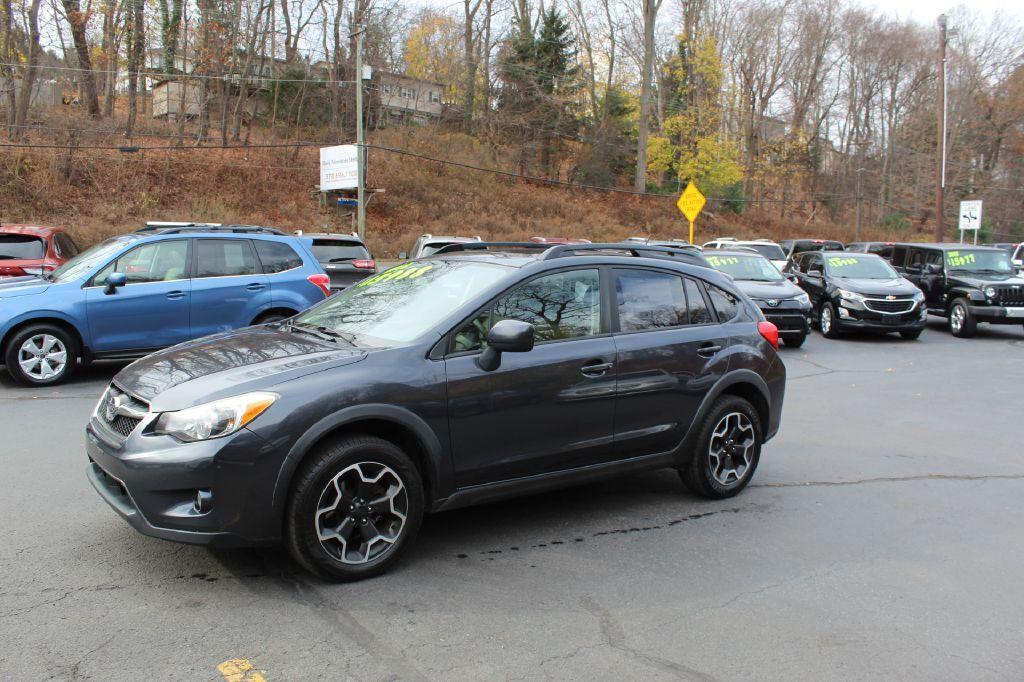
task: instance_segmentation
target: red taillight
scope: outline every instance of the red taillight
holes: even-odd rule
[[[360,269],[375,269],[375,261],[371,259],[359,259],[353,261],[352,264],[355,268]]]
[[[324,293],[325,297],[329,297],[331,293],[330,290],[330,280],[327,274],[315,274],[307,276],[307,280],[319,288]]]
[[[777,350],[779,349],[779,332],[776,325],[767,321],[760,321],[757,327],[759,334],[764,338]]]

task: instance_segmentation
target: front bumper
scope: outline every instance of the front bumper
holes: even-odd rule
[[[272,504],[274,486],[284,457],[279,450],[246,428],[229,437],[194,443],[181,443],[167,436],[144,435],[146,424],[141,424],[124,440],[94,417],[86,428],[87,476],[98,493],[123,518],[142,534],[173,541],[214,546],[253,546],[275,544],[281,537],[281,521]],[[209,495],[208,503],[201,510],[196,501],[199,490]]]
[[[759,307],[766,320],[772,323],[778,328],[780,336],[784,338],[789,338],[808,335],[810,328],[810,308],[804,309],[797,307],[783,307],[786,302],[782,302],[779,307],[771,307],[759,303]]]
[[[907,313],[894,314],[882,313],[866,309],[855,309],[841,304],[838,309],[839,315],[836,321],[840,329],[890,332],[913,331],[923,330],[927,323],[927,313],[925,308],[919,304]]]
[[[1024,307],[990,306],[975,306],[968,306],[973,316],[979,321],[994,324],[1024,324]]]

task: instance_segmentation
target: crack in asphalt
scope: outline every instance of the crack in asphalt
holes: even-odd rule
[[[906,482],[933,480],[962,481],[1013,480],[1024,480],[1024,473],[1017,474],[962,475],[952,474],[927,474],[903,476],[878,477],[840,481],[819,481],[797,482],[763,483],[752,483],[747,487],[754,488],[787,488],[848,486],[877,483]]]
[[[602,606],[588,594],[579,598],[579,604],[587,611],[599,619],[600,631],[604,644],[625,654],[640,664],[669,674],[677,679],[712,681],[716,679],[705,673],[668,659],[645,653],[627,644],[625,630],[608,609]]]
[[[542,549],[573,544],[584,543],[588,537],[592,539],[612,535],[623,535],[667,529],[689,521],[721,514],[733,514],[751,511],[762,508],[762,505],[728,508],[693,514],[656,524],[597,531],[587,534],[573,536],[571,540],[563,540],[559,539],[522,546],[510,546],[505,549],[480,550],[477,554],[487,560],[493,560],[496,555],[501,555],[507,552],[520,552],[523,548],[532,549]],[[455,556],[460,559],[466,559],[470,556],[465,553],[460,553]]]

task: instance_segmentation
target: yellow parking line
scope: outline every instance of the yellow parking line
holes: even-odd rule
[[[266,682],[266,678],[246,659],[231,659],[218,665],[217,668],[227,682]]]

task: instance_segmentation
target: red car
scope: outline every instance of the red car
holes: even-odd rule
[[[0,226],[0,279],[30,275],[40,276],[51,272],[68,260],[79,253],[78,247],[67,233],[62,228],[30,225],[4,224]]]

